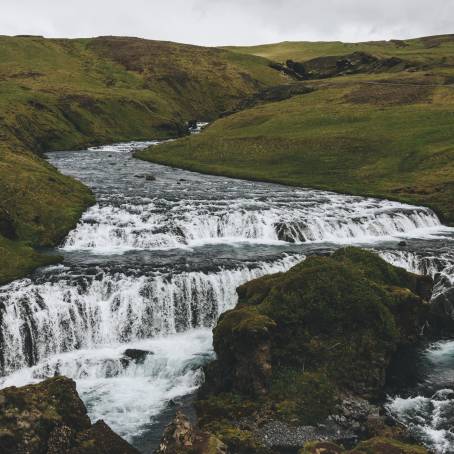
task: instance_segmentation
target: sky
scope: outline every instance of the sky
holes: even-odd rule
[[[165,40],[203,45],[250,45],[286,41],[327,41],[336,40],[353,42],[370,40],[401,39],[438,34],[454,33],[454,0],[120,0],[0,0],[0,35],[33,34],[49,37],[89,37],[107,35],[136,36],[150,39]]]

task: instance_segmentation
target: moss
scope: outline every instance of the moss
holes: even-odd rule
[[[259,402],[247,399],[240,395],[232,393],[221,393],[209,397],[209,399],[201,399],[196,402],[196,406],[199,419],[202,425],[214,420],[239,420],[242,418],[248,417],[254,414],[260,406]]]
[[[270,318],[261,314],[254,308],[247,307],[242,309],[229,311],[223,314],[221,317],[222,322],[217,325],[214,330],[216,338],[220,341],[230,338],[231,336],[246,337],[260,336],[266,334],[275,326],[275,322]]]
[[[354,266],[339,262],[333,258],[314,257],[307,260],[282,277],[258,307],[259,311],[274,320],[277,326],[273,333],[272,354],[274,364],[285,365],[313,370],[328,364],[331,379],[342,384],[353,383],[359,385],[376,387],[377,376],[372,377],[374,369],[366,366],[369,361],[375,357],[380,369],[380,358],[388,355],[396,341],[398,331],[392,314],[388,307],[391,303],[389,294],[382,288],[362,276]]]
[[[403,443],[399,441],[387,438],[376,437],[361,443],[353,450],[348,452],[352,454],[428,454],[428,450],[420,446]]]
[[[366,386],[379,387],[383,379],[380,371],[397,344],[414,341],[422,324],[427,317],[429,308],[422,301],[431,285],[430,279],[420,277],[388,264],[375,254],[354,248],[348,248],[337,252],[331,257],[311,257],[285,274],[262,278],[247,284],[239,289],[241,312],[249,303],[259,313],[274,321],[272,351],[275,364],[293,366],[310,370],[324,364],[328,365],[331,379],[345,386],[348,382],[366,385],[369,376],[371,382]],[[229,315],[234,323],[235,311]],[[221,331],[224,324],[220,323],[217,330]]]
[[[246,430],[242,430],[234,427],[226,428],[222,431],[223,432],[218,434],[219,438],[232,449],[232,451],[240,454],[255,453],[260,452],[260,448],[264,449],[256,440],[252,433]]]
[[[26,445],[31,452],[44,452],[50,434],[54,428],[63,424],[73,426],[77,430],[86,430],[91,422],[86,414],[86,410],[76,391],[75,383],[67,378],[57,377],[36,385],[31,385],[20,388],[11,387],[0,391],[0,426],[14,435],[13,439],[1,437],[0,443],[6,443],[20,452]],[[66,406],[68,411],[61,409]],[[0,444],[0,449],[5,447]]]
[[[270,392],[270,397],[277,401],[276,406],[278,415],[284,420],[305,425],[314,425],[324,422],[329,415],[334,413],[336,405],[338,401],[335,388],[324,372],[309,372],[305,373],[291,369],[283,369],[277,371],[273,376]]]
[[[99,421],[92,426],[85,407],[76,390],[75,382],[65,377],[54,377],[37,384],[25,386],[20,388],[11,387],[0,390],[0,453],[23,453],[70,452],[76,454],[104,454],[116,452],[127,454],[138,454],[136,450],[112,431],[104,422]]]
[[[51,256],[38,253],[26,243],[8,240],[3,238],[0,235],[0,255],[2,259],[0,262],[0,285],[6,284],[8,282],[21,277],[29,273],[34,269],[38,267],[59,263],[63,259],[59,256]]]
[[[303,449],[300,450],[298,454],[381,454],[428,454],[428,451],[424,448],[420,446],[404,443],[390,438],[376,437],[361,443],[353,450],[346,450],[340,446],[330,442],[316,441],[306,443]]]

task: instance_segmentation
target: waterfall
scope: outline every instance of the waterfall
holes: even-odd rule
[[[213,359],[211,330],[206,328],[124,344],[115,344],[100,346],[96,349],[80,350],[54,355],[29,368],[21,369],[10,375],[0,379],[0,387],[17,386],[38,382],[57,373],[73,378],[77,383],[78,392],[85,403],[92,420],[104,419],[114,431],[131,442],[147,432],[171,400],[194,392],[203,380],[202,365]],[[139,349],[149,354],[141,361],[134,361],[124,355],[127,348]]]
[[[80,275],[69,272],[65,274],[61,269],[51,279],[47,275],[43,282],[35,282],[29,279],[18,280],[0,289],[0,362],[2,374],[8,374],[19,368],[30,366],[53,354],[81,349],[90,349],[100,345],[124,343],[166,334],[177,333],[200,327],[212,327],[221,313],[235,306],[237,300],[236,289],[239,285],[261,276],[287,270],[304,258],[303,256],[288,256],[271,263],[263,262],[251,267],[244,265],[235,269],[222,269],[217,272],[186,272],[175,274],[128,275],[123,272],[109,273],[100,268],[96,274]]]
[[[388,413],[401,424],[405,426],[411,435],[422,442],[430,449],[439,454],[448,454],[453,452],[454,440],[453,424],[454,420],[454,395],[452,374],[454,353],[454,341],[442,341],[433,345],[422,354],[422,358],[417,362],[425,365],[424,376],[419,387],[409,397],[395,396],[389,398],[386,407]],[[424,251],[394,250],[380,251],[380,255],[391,264],[401,267],[411,272],[431,276],[434,280],[434,285],[432,297],[432,304],[441,305],[446,312],[446,317],[452,316],[450,309],[454,304],[454,254],[452,249],[441,248],[436,251]]]
[[[431,276],[434,281],[432,297],[432,302],[444,296],[449,300],[452,299],[454,304],[453,296],[448,295],[454,287],[454,252],[450,251],[425,252],[423,251],[418,252],[403,250],[388,250],[384,251],[380,251],[379,255],[384,259],[395,266],[401,267],[412,273]]]
[[[389,398],[386,407],[389,414],[407,428],[409,434],[424,443],[431,451],[441,454],[449,454],[454,452],[454,394],[452,377],[454,364],[454,341],[442,341],[433,345],[422,353],[419,361],[426,366],[423,372],[424,378],[418,388],[408,397],[397,396],[393,398]]]
[[[133,249],[168,249],[217,242],[231,243],[245,241],[275,244],[283,241],[291,243],[322,242],[345,243],[381,240],[394,236],[405,236],[417,233],[421,235],[440,229],[441,225],[437,217],[431,210],[424,208],[389,207],[378,209],[367,205],[361,213],[360,206],[349,213],[348,205],[334,215],[326,216],[326,211],[300,206],[264,209],[259,205],[252,209],[237,207],[241,202],[232,203],[229,207],[219,204],[201,203],[185,200],[184,203],[153,201],[138,204],[125,201],[118,206],[109,205],[105,206],[97,205],[88,210],[75,230],[69,234],[63,246],[68,251],[85,249],[97,253],[111,253],[115,250],[120,252]],[[332,207],[325,207],[331,212]]]

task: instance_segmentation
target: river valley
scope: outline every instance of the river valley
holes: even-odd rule
[[[220,314],[236,305],[236,288],[247,281],[268,274],[286,271],[309,255],[326,253],[350,244],[377,250],[387,261],[411,271],[432,276],[435,280],[434,297],[452,298],[454,282],[454,229],[443,226],[430,209],[388,201],[199,174],[137,160],[132,157],[132,150],[158,144],[154,142],[131,142],[82,150],[49,153],[49,161],[65,174],[76,177],[93,189],[98,203],[86,211],[78,225],[54,252],[65,256],[62,264],[37,270],[28,278],[0,287],[0,387],[18,386],[60,373],[73,378],[93,420],[103,419],[117,432],[146,454],[154,450],[176,400],[185,404],[203,380],[201,366],[213,358],[211,330]],[[389,399],[389,413],[408,426],[414,435],[438,453],[454,453],[454,342],[447,341],[429,346],[417,355],[432,372],[423,374],[419,382]]]

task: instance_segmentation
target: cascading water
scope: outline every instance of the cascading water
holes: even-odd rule
[[[354,243],[381,249],[388,260],[413,266],[411,248],[406,255],[395,250],[398,241],[416,238],[420,244],[431,244],[452,235],[452,231],[442,226],[432,210],[392,202],[197,174],[132,159],[131,150],[155,144],[134,142],[93,148],[85,151],[52,153],[49,158],[61,171],[80,179],[94,190],[98,203],[88,210],[57,251],[65,256],[64,264],[39,270],[29,277],[0,288],[0,386],[21,385],[60,373],[74,378],[92,417],[104,419],[115,430],[145,452],[152,452],[165,420],[161,420],[169,401],[193,392],[202,381],[201,366],[212,358],[211,330],[220,314],[236,304],[236,288],[244,282],[267,274],[286,271],[310,254],[328,252],[341,245]]]
[[[206,193],[202,196],[198,187],[189,190],[186,183],[184,190],[189,192],[185,200],[161,200],[157,193],[155,198],[137,202],[134,197],[117,200],[114,206],[107,200],[108,205],[99,204],[87,211],[78,227],[70,233],[64,244],[64,250],[75,250],[86,249],[98,253],[111,252],[113,247],[118,250],[137,249],[158,249],[200,245],[205,243],[245,241],[274,243],[285,241],[294,243],[315,242],[368,242],[398,235],[404,237],[413,233],[426,234],[440,229],[440,222],[432,210],[400,205],[393,202],[369,200],[335,194],[326,195],[318,191],[299,190],[277,187],[273,196],[267,195],[268,187],[255,184],[248,193],[242,185],[225,188],[224,194],[228,199],[220,200],[216,198],[225,182],[215,182],[210,183],[213,199]]]
[[[411,435],[420,440],[436,453],[445,454],[454,454],[454,341],[443,341],[430,346],[417,354],[416,364],[420,368],[411,374],[418,377],[417,383],[414,389],[404,391],[404,395],[400,395],[390,398],[387,407],[389,414],[406,426]],[[386,261],[415,273],[429,275],[434,279],[434,285],[432,297],[432,304],[436,304],[444,312],[446,317],[454,318],[454,250],[451,243],[439,240],[432,244],[423,244],[416,250],[384,250],[379,253]]]
[[[412,389],[406,392],[406,395],[390,398],[387,405],[388,413],[406,427],[411,435],[425,444],[434,452],[442,454],[454,454],[454,341],[443,341],[435,344],[419,353],[416,362],[418,366],[417,370],[412,370],[413,375],[418,376],[418,384]]]
[[[261,276],[287,270],[304,258],[297,255],[282,258],[271,263],[260,263],[253,267],[243,266],[232,269],[222,269],[216,272],[181,272],[140,274],[110,271],[99,267],[73,270],[63,267],[54,268],[32,280],[22,279],[0,289],[1,319],[0,348],[0,371],[3,376],[20,368],[33,365],[53,355],[79,349],[93,349],[100,345],[120,344],[170,334],[183,332],[202,327],[212,327],[221,313],[235,306],[237,297],[235,290],[239,285]]]

